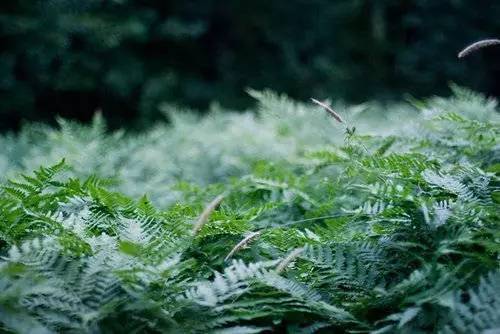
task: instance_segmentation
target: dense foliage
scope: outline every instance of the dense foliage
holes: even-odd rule
[[[456,62],[456,52],[467,44],[478,39],[500,35],[500,1],[364,0],[216,1],[114,0],[0,0],[0,129],[17,127],[22,119],[49,120],[56,114],[83,120],[89,119],[96,109],[101,108],[113,126],[126,124],[150,123],[160,115],[159,107],[163,101],[181,103],[202,109],[214,99],[231,108],[247,106],[251,101],[242,93],[246,87],[260,89],[271,87],[297,98],[308,98],[310,94],[321,98],[332,94],[352,101],[397,96],[407,91],[419,96],[444,93],[449,80],[496,95],[500,94],[496,79],[499,75],[498,50],[486,50],[462,62]]]
[[[120,132],[106,134],[98,117],[90,127],[61,121],[59,129],[30,125],[17,136],[1,137],[0,170],[5,178],[0,194],[0,333],[101,332],[253,333],[263,332],[318,333],[346,332],[401,333],[435,332],[446,333],[495,333],[500,327],[500,225],[500,160],[497,102],[456,87],[454,98],[438,98],[385,109],[374,104],[336,107],[345,123],[339,124],[316,105],[299,103],[269,92],[251,92],[259,101],[258,113],[234,114],[215,111],[200,120],[188,112],[172,114],[172,125],[161,125],[140,136],[125,136]],[[28,172],[40,163],[52,165]]]

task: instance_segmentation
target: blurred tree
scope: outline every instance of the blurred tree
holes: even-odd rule
[[[450,80],[493,94],[500,94],[495,78],[500,73],[499,50],[486,50],[464,61],[457,61],[456,52],[465,45],[480,38],[500,36],[500,2],[481,0],[472,1],[458,0],[437,1],[427,0],[291,0],[287,1],[143,0],[3,0],[0,4],[0,129],[16,128],[22,119],[50,121],[56,115],[88,120],[96,109],[101,108],[112,126],[147,125],[159,117],[159,103],[167,101],[203,108],[214,99],[229,107],[245,107],[252,101],[243,93],[246,87],[260,88],[269,87],[297,98],[333,96],[356,101],[374,98],[395,98],[406,92],[416,95],[442,94]]]

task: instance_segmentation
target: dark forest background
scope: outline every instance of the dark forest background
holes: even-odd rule
[[[449,81],[493,95],[499,95],[500,55],[499,48],[484,50],[462,61],[457,60],[456,53],[468,43],[484,38],[500,36],[500,1],[430,0],[297,0],[280,1],[260,0],[248,1],[132,0],[1,0],[0,5],[0,130],[17,129],[24,120],[52,121],[56,115],[87,121],[97,109],[102,109],[111,126],[144,127],[161,117],[160,105],[164,101],[203,109],[214,100],[229,108],[245,108],[253,102],[245,93],[245,88],[270,88],[300,99],[329,96],[354,102],[372,99],[388,100],[401,98],[406,93],[419,97],[447,93]]]

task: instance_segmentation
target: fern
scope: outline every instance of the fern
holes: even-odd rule
[[[199,304],[205,306],[214,306],[230,298],[246,292],[251,280],[260,278],[264,276],[266,272],[266,268],[270,267],[274,263],[256,263],[247,265],[240,261],[233,261],[233,264],[225,269],[223,274],[215,272],[215,280],[211,283],[200,283],[195,287],[186,292],[186,298],[190,299]]]
[[[311,102],[301,103],[271,92],[250,92],[258,101],[257,113],[230,113],[215,106],[207,118],[169,108],[170,124],[161,124],[139,135],[107,131],[99,116],[90,126],[60,120],[58,128],[27,126],[19,134],[0,139],[8,148],[0,153],[1,182],[0,193],[0,332],[76,332],[80,333],[117,332],[243,333],[274,332],[307,333],[354,332],[394,333],[445,332],[481,333],[499,328],[497,306],[499,243],[499,127],[496,101],[455,86],[454,96],[385,107],[372,103],[355,106],[332,104],[344,122],[341,126]]]
[[[500,299],[497,292],[500,291],[500,276],[499,272],[492,272],[482,278],[476,289],[455,293],[449,305],[451,310],[449,320],[443,332],[446,333],[481,333],[494,332],[500,328],[500,316],[498,310],[500,303]]]

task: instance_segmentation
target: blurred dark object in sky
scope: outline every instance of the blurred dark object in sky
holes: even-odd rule
[[[164,101],[182,104],[203,109],[214,99],[231,108],[244,108],[253,102],[243,91],[249,86],[256,89],[271,88],[300,99],[331,97],[357,101],[400,98],[405,92],[418,97],[446,93],[450,81],[496,96],[500,95],[500,88],[496,80],[500,74],[500,48],[485,49],[459,62],[456,57],[458,51],[475,40],[500,36],[500,1],[364,0],[217,1],[161,0],[7,0],[0,2],[0,130],[17,129],[22,120],[52,121],[56,115],[83,120],[89,120],[96,109],[101,108],[112,127],[125,126],[136,128],[149,125],[161,116],[159,105]]]

